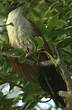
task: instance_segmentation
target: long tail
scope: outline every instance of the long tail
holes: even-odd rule
[[[43,89],[50,94],[52,99],[53,99],[57,106],[59,106],[61,104],[62,106],[66,106],[65,105],[63,98],[61,97],[57,94],[58,92],[58,91],[62,90],[66,91],[67,89],[66,84],[60,74],[58,74],[54,65],[49,65],[51,66],[43,67],[40,69],[40,74],[39,78],[40,84]]]

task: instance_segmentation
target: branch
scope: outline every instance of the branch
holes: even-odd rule
[[[13,24],[11,23],[7,24],[3,24],[1,25],[0,23],[0,27],[2,27],[12,25],[13,27]]]
[[[64,62],[62,58],[61,51],[59,49],[55,48],[57,53],[58,58],[57,62],[57,66],[58,64],[60,68],[65,77],[66,82],[67,86],[67,88],[70,92],[72,90],[72,86],[71,73],[68,71],[67,66]]]
[[[4,52],[1,54],[1,55],[5,57],[12,58],[20,58],[20,56],[18,55],[12,54],[8,54]]]
[[[68,97],[72,97],[72,91],[59,91],[59,93],[58,93],[60,96],[68,98]]]
[[[22,63],[27,64],[37,66],[47,66],[54,65],[52,61],[46,60],[48,61],[43,61],[39,62],[39,63],[29,59],[24,59],[26,60]],[[12,54],[2,53],[1,55],[5,57],[7,57],[13,60],[20,58],[20,56],[18,55]]]
[[[22,89],[24,89],[21,85],[17,84],[14,82],[10,80],[6,79],[2,77],[0,77],[0,81],[1,80],[6,83],[7,82],[14,86],[16,86]]]

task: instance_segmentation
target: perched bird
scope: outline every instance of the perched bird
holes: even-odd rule
[[[22,3],[16,2],[14,3],[9,7],[7,19],[6,24],[7,26],[6,26],[8,33],[9,40],[12,47],[15,48],[19,48],[27,52],[32,52],[34,48],[33,43],[32,45],[31,37],[40,36],[42,37],[41,33],[39,31],[35,26],[36,25],[34,25],[23,16],[23,12],[22,7],[24,4]],[[28,80],[32,79],[35,75],[36,74],[38,75],[39,74],[38,78],[41,86],[46,92],[49,92],[52,98],[59,107],[59,104],[62,104],[64,107],[65,105],[63,98],[58,95],[58,91],[60,90],[64,90],[66,91],[67,89],[66,84],[60,74],[58,74],[56,69],[54,65],[55,64],[48,65],[50,66],[41,67],[29,65],[27,64],[19,63],[17,59],[15,61],[15,59],[13,60],[12,58],[12,62],[13,66],[18,73],[25,79],[23,80]],[[52,54],[52,53],[47,43],[43,37],[44,43],[44,48],[48,53]],[[11,23],[14,25],[8,25],[9,24]],[[46,59],[49,60],[51,59]]]

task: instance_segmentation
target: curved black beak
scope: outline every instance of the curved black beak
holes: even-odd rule
[[[22,6],[26,3],[22,2],[18,4],[18,7]]]

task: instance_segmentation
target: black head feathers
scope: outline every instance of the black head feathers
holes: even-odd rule
[[[12,11],[19,7],[24,5],[24,2],[15,2],[11,4],[8,9],[7,15]]]

